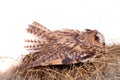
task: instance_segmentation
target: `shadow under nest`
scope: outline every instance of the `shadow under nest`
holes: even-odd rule
[[[106,47],[108,48],[108,52],[107,53],[102,55],[101,57],[97,59],[92,62],[80,63],[68,65],[59,65],[53,66],[41,67],[39,66],[26,70],[21,69],[21,68],[23,65],[27,65],[27,62],[22,61],[19,65],[12,68],[5,73],[3,73],[7,76],[5,80],[12,80],[10,79],[19,80],[113,80],[120,80],[120,45],[118,44],[116,44],[114,45]],[[24,61],[32,61],[28,56],[27,54],[23,59],[28,59]],[[37,56],[38,55],[34,55],[33,60],[35,56]],[[4,80],[4,78],[1,79]]]

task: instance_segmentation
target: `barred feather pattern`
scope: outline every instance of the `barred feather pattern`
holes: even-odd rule
[[[28,26],[30,27],[26,29],[27,32],[32,34],[36,36],[37,38],[41,37],[46,39],[51,32],[51,31],[42,25],[36,22],[33,22],[33,24]]]
[[[105,38],[102,35],[102,34],[95,30],[86,29],[86,31],[73,30],[67,29],[61,30],[51,31],[45,27],[40,24],[36,22],[33,22],[32,24],[28,26],[27,31],[27,32],[32,34],[36,36],[38,38],[34,40],[25,40],[25,42],[32,43],[34,44],[26,46],[25,46],[29,51],[30,55],[33,55],[31,56],[26,56],[23,60],[24,63],[27,58],[31,59],[26,63],[28,64],[24,65],[24,69],[28,69],[37,66],[43,66],[52,65],[69,64],[76,63],[85,61],[87,59],[91,58],[96,55],[99,54],[104,53],[105,51],[105,46],[104,41],[101,43],[102,42],[98,40],[105,40],[103,39],[98,39],[101,38]],[[44,39],[43,40],[39,39],[40,37]],[[100,37],[95,35],[99,34],[100,36]]]

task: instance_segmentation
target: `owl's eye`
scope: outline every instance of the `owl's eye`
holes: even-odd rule
[[[95,36],[95,40],[98,41],[99,41],[99,37],[97,36]]]

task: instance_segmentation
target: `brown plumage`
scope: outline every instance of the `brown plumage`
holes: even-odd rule
[[[26,46],[24,47],[28,49],[30,54],[26,56],[23,60],[24,61],[28,58],[32,59],[28,61],[24,68],[26,69],[31,68],[36,66],[40,66],[57,65],[70,64],[82,62],[87,61],[92,59],[96,56],[100,55],[105,52],[105,44],[104,37],[101,33],[96,30],[93,30],[87,29],[84,31],[75,30],[67,29],[61,30],[51,31],[42,25],[36,22],[33,22],[27,29],[26,28],[27,32],[32,34],[37,38],[34,40],[25,40],[25,42],[33,43],[31,44],[33,45]]]

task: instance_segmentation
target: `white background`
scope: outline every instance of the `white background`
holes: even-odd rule
[[[18,59],[21,55],[26,53],[26,52],[23,46],[26,44],[24,44],[24,40],[27,36],[27,33],[25,32],[25,28],[27,28],[27,25],[33,23],[31,22],[36,21],[42,24],[48,28],[52,30],[60,29],[62,28],[66,28],[82,30],[88,28],[92,29],[96,29],[102,33],[104,34],[104,35],[108,44],[109,40],[119,40],[120,38],[120,30],[119,32],[120,24],[120,0],[0,0],[0,57],[11,57],[15,59]],[[0,62],[0,70],[4,70],[14,62],[12,59],[1,59]]]

